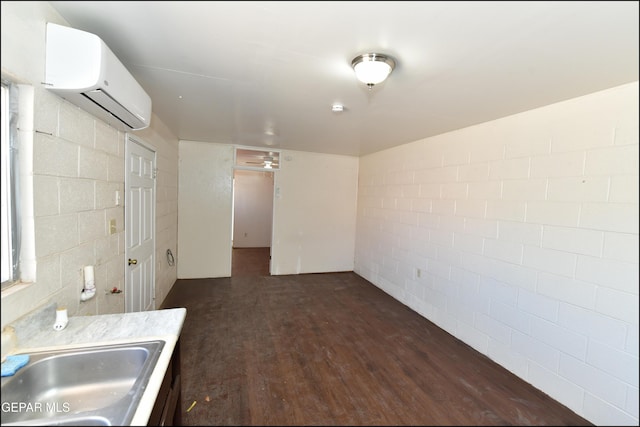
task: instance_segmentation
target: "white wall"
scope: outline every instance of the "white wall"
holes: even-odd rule
[[[397,147],[361,158],[355,271],[430,320],[596,424],[638,425],[638,82]]]
[[[262,248],[271,246],[273,215],[274,181],[274,172],[270,172],[243,170],[234,170],[234,197],[233,248]]]
[[[124,294],[104,294],[113,287],[124,288],[124,205],[115,206],[115,191],[124,192],[124,134],[44,89],[45,31],[46,21],[68,25],[47,2],[2,2],[2,73],[33,88],[33,124],[27,131],[33,143],[32,170],[28,170],[33,180],[33,203],[36,275],[35,282],[13,287],[2,293],[2,327],[43,304],[53,302],[66,307],[71,315],[105,314],[124,311]],[[154,116],[149,130],[143,133],[143,138],[159,150],[158,192],[163,194],[162,208],[157,209],[162,248],[176,247],[177,235],[176,213],[177,161],[175,157],[177,141]],[[83,285],[82,270],[83,265],[94,265],[97,290],[95,299],[84,302],[79,300]],[[155,293],[162,297],[175,282],[176,267],[160,268]],[[107,224],[109,219],[116,219],[117,232],[110,236]]]
[[[180,141],[179,145],[178,228],[178,251],[179,255],[178,278],[196,278],[229,277],[231,273],[232,192],[234,149],[232,145],[189,141]]]
[[[352,271],[355,242],[355,231],[358,161],[358,157],[329,155],[282,150],[280,169],[275,172],[275,189],[271,275],[341,271]],[[231,240],[233,156],[234,146],[226,144],[180,141],[179,211],[179,278],[228,277],[231,273]]]
[[[280,157],[280,170],[276,173],[274,219],[271,274],[290,274],[341,271],[352,271],[354,259],[358,169],[358,157],[319,154],[287,150],[282,150]]]

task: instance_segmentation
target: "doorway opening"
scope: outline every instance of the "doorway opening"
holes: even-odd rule
[[[266,276],[270,274],[273,214],[274,186],[274,170],[278,169],[279,152],[252,150],[237,148],[233,181],[232,263],[231,277],[246,276]]]

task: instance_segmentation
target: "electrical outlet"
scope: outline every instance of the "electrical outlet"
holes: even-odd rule
[[[421,275],[422,273],[420,268],[417,268],[416,271],[416,276],[417,278],[421,278]]]
[[[109,222],[109,234],[115,234],[117,230],[116,227],[116,220],[114,219],[110,219]]]

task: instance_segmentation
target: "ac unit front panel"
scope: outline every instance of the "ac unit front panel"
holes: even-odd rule
[[[141,129],[149,126],[151,117],[151,99],[116,56],[100,38],[93,34],[56,24],[47,23],[47,34],[45,84],[48,89],[115,127],[124,130]]]

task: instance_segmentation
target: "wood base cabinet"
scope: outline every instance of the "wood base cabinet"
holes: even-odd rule
[[[180,363],[180,339],[178,339],[170,362],[166,372],[152,412],[149,419],[148,425],[153,426],[181,426],[181,386]]]

